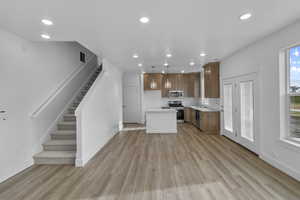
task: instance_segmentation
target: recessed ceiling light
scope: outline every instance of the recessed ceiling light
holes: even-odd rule
[[[134,58],[138,58],[139,57],[138,54],[134,54],[133,57]]]
[[[186,71],[182,70],[181,73],[184,73]]]
[[[147,23],[151,20],[147,17],[142,17],[138,20],[142,23]]]
[[[163,75],[165,72],[163,69],[162,71]]]
[[[50,39],[51,38],[50,35],[46,34],[41,34],[41,37],[45,39]]]
[[[45,25],[49,26],[53,25],[53,22],[50,20],[46,19],[42,19],[41,22]]]
[[[246,20],[252,17],[252,14],[250,13],[246,13],[240,16],[240,20]]]
[[[200,55],[201,57],[205,57],[206,55],[206,53],[201,53]]]
[[[196,64],[192,61],[188,64],[190,64],[190,66],[194,66]]]
[[[168,66],[168,63],[166,62],[165,61],[164,66]]]
[[[168,53],[169,54],[166,54],[167,59],[168,58],[172,57],[172,54]]]
[[[138,66],[141,67],[144,65],[141,63],[139,63]]]

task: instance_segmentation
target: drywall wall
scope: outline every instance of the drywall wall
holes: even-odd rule
[[[122,72],[116,67],[110,63],[105,59],[103,59],[103,70],[85,97],[76,110],[77,124],[77,145],[76,166],[83,166],[122,128]]]
[[[259,89],[259,99],[260,111],[259,115],[260,157],[294,177],[300,180],[300,165],[299,148],[289,145],[285,145],[280,140],[280,94],[279,53],[282,49],[296,44],[300,44],[300,22],[297,22],[273,34],[268,36],[261,40],[245,48],[240,50],[231,56],[222,60],[220,71],[221,79],[232,77],[254,72],[258,73]]]
[[[79,58],[79,51],[83,51],[87,53],[87,58],[93,54],[76,42],[30,42],[4,30],[0,30],[0,89],[1,93],[0,98],[0,110],[6,110],[5,115],[1,115],[0,119],[6,118],[6,120],[0,120],[0,161],[1,165],[0,176],[0,182],[1,182],[33,164],[32,156],[41,148],[41,139],[51,124],[51,120],[47,119],[39,118],[39,120],[45,122],[42,126],[36,128],[36,124],[29,115],[59,86],[64,79],[65,79],[81,65]],[[57,110],[51,112],[52,118],[58,115]],[[61,106],[61,102],[57,102],[56,106]]]

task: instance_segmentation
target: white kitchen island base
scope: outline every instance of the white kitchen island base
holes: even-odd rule
[[[163,134],[172,133],[177,133],[177,119],[176,114],[177,116],[177,111],[172,109],[150,109],[146,111],[146,133],[165,133]]]

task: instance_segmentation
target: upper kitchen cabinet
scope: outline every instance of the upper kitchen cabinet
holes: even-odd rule
[[[204,80],[204,87],[205,93],[204,91],[205,98],[220,98],[220,90],[219,71],[219,67],[220,63],[218,62],[212,62],[214,63],[209,63],[203,66]]]
[[[186,97],[200,97],[200,73],[190,73],[188,74],[184,74],[184,82],[183,80],[184,86],[184,92]]]
[[[182,92],[184,87],[183,80],[184,80],[182,74],[164,74],[162,80],[162,97],[169,97],[169,91],[180,90],[182,90]]]
[[[172,83],[171,82],[169,74],[164,74],[162,78],[162,83],[161,96],[164,97],[168,97],[169,90],[171,90]],[[168,83],[170,87],[167,86],[167,81]]]
[[[200,73],[191,73],[183,74],[179,73],[181,74],[164,74],[162,80],[162,97],[169,97],[169,91],[176,90],[183,91],[185,97],[199,97],[200,95]],[[166,87],[166,86],[167,81],[168,82],[170,87]]]
[[[144,74],[144,90],[161,90],[162,86],[162,74],[158,73],[146,73],[148,74]]]

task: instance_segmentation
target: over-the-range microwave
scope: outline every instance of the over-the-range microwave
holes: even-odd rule
[[[184,97],[184,92],[180,90],[172,90],[170,91],[169,92],[169,97],[173,97],[177,98],[180,97]]]

